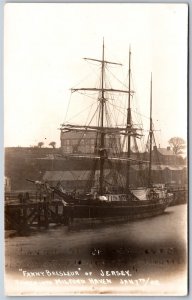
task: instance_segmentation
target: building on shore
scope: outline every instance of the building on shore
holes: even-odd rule
[[[66,155],[63,154],[63,148],[51,148],[13,147],[9,148],[5,148],[5,176],[11,180],[11,190],[27,190],[34,188],[30,183],[26,182],[26,178],[37,180],[48,180],[49,178],[44,177],[47,172],[63,172],[62,177],[63,181],[68,181],[67,185],[72,187],[74,184],[74,178],[68,179],[69,172],[79,171],[80,172],[91,171],[95,165],[95,161],[81,158],[77,160],[72,158],[68,159]],[[152,175],[153,183],[160,183],[173,184],[181,186],[187,185],[187,167],[186,160],[180,156],[176,155],[168,148],[153,148],[153,154]],[[132,165],[130,169],[130,176],[131,184],[139,186],[143,184],[143,180],[148,169],[148,164],[141,165]],[[117,171],[124,179],[126,176],[126,162],[120,166],[122,167],[116,166]],[[148,160],[148,152],[144,153],[140,153],[139,155],[141,159]],[[106,169],[110,170],[111,168],[110,164],[106,161]],[[84,147],[86,140],[84,136]],[[90,147],[92,142],[90,140],[89,147]],[[98,167],[96,167],[96,172],[98,172]],[[131,154],[135,157],[136,153]],[[83,181],[79,185],[83,185]],[[80,174],[79,175],[74,177],[77,178]],[[90,148],[87,149],[88,152]]]
[[[61,151],[63,155],[68,154],[92,154],[98,151],[99,145],[96,144],[97,138],[98,133],[94,131],[88,130],[84,131],[61,131],[60,139],[61,141]],[[110,153],[116,152],[121,150],[121,140],[120,135],[116,134],[114,135],[110,134],[106,134],[105,137],[105,144],[108,151]],[[114,146],[115,144],[117,149],[114,150]]]

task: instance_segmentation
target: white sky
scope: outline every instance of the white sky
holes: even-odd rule
[[[157,132],[158,143],[165,147],[170,137],[179,136],[187,140],[187,5],[183,4],[75,4],[22,3],[17,4],[9,3],[5,5],[5,24],[4,31],[5,35],[4,54],[4,96],[5,118],[5,146],[25,146],[36,145],[39,141],[43,141],[46,147],[51,141],[55,141],[59,147],[59,126],[64,121],[70,95],[69,89],[78,84],[95,66],[90,66],[81,58],[86,57],[101,58],[103,36],[105,40],[107,59],[123,63],[128,69],[128,53],[130,43],[132,51],[132,73],[136,95],[132,100],[137,102],[141,114],[148,116],[149,112],[150,74],[153,73],[153,118],[156,129],[162,129]],[[82,108],[77,96],[76,101],[71,107],[74,114]],[[86,80],[84,83],[78,86],[86,87]]]

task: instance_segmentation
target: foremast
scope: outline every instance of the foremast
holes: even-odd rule
[[[105,51],[104,40],[103,38],[102,55],[102,59],[84,58],[85,60],[89,60],[99,62],[101,65],[101,88],[78,88],[72,89],[72,92],[81,91],[96,91],[100,92],[100,97],[97,99],[100,103],[99,126],[85,126],[100,133],[99,152],[99,158],[100,162],[99,167],[100,174],[99,179],[99,194],[102,195],[104,194],[104,164],[106,159],[108,159],[105,144],[105,136],[109,129],[105,125],[105,118],[104,120],[105,112],[105,107],[107,100],[104,93],[108,92],[127,93],[129,96],[129,104],[127,118],[127,126],[124,128],[118,128],[118,127],[111,129],[115,132],[119,132],[128,136],[129,146],[128,148],[130,149],[130,141],[130,135],[141,136],[137,133],[137,129],[131,128],[131,111],[130,104],[131,94],[134,93],[131,89],[130,85],[130,73],[129,75],[129,88],[125,90],[109,88],[105,87],[105,65],[108,64],[121,65],[120,63],[112,62],[105,60]],[[69,125],[62,125],[64,130],[70,131],[73,130],[73,126]],[[130,151],[129,149],[128,156],[126,161],[130,161],[131,159],[130,155]],[[79,126],[75,126],[74,130],[83,130]],[[131,71],[129,66],[129,68],[129,74]],[[116,158],[114,158],[108,158],[112,160]],[[130,55],[131,57],[131,52]]]
[[[100,125],[101,129],[100,148],[99,150],[100,160],[100,168],[99,187],[99,192],[101,196],[103,193],[104,171],[105,153],[105,132],[103,131],[104,123],[104,110],[105,100],[104,81],[105,64],[104,57],[104,38],[103,40],[102,54],[102,58],[101,77],[101,97],[100,101],[101,109],[101,121]]]

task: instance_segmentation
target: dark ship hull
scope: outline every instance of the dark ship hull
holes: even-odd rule
[[[64,206],[63,211],[64,222],[67,224],[100,223],[117,222],[130,221],[145,218],[156,216],[162,214],[172,201],[172,197],[171,195],[165,198],[146,200],[135,200],[123,201],[109,202],[97,200],[82,200],[76,199],[69,201],[71,202],[66,203],[66,197],[63,202]]]

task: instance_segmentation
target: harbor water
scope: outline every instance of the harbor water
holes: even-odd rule
[[[178,288],[178,294],[185,294],[187,287],[187,204],[167,208],[164,214],[151,218],[120,224],[110,224],[97,227],[94,225],[88,228],[70,228],[63,226],[51,227],[48,229],[35,229],[24,236],[19,236],[14,233],[6,232],[5,245],[5,260],[6,288],[9,294],[18,294],[42,295],[46,293],[59,295],[75,293],[80,294],[86,293],[87,294],[131,294],[129,295],[150,294],[157,295],[161,294],[172,295]],[[88,273],[94,281],[88,286],[86,281],[80,286],[78,281],[78,288],[72,284],[72,286],[66,281],[53,287],[53,280],[61,278],[67,280],[73,276],[78,277],[78,279],[84,280]],[[145,286],[145,290],[142,284],[136,286],[128,281],[120,281],[125,279],[126,273],[119,273],[117,272],[129,272],[131,280],[150,280],[150,287]],[[32,283],[36,279],[37,286],[33,286],[22,284],[26,281]],[[111,283],[104,284],[100,279],[112,280]],[[44,284],[45,279],[51,283]],[[11,284],[16,281],[17,284]],[[39,281],[42,285],[38,285]]]

